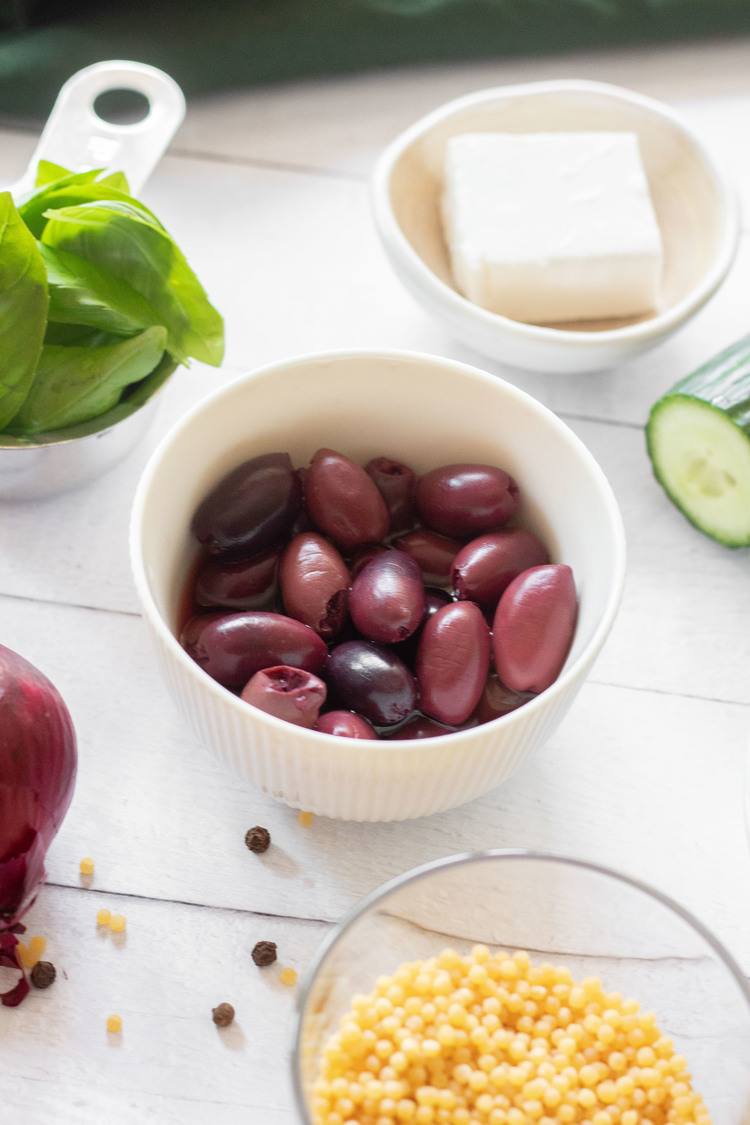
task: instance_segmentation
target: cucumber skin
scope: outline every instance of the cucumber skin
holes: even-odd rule
[[[663,479],[658,464],[658,458],[653,439],[654,424],[661,409],[675,399],[697,400],[721,414],[735,424],[750,441],[750,335],[746,335],[677,383],[652,405],[646,427],[646,445],[654,476],[671,501],[692,526],[708,538],[729,548],[736,549],[750,547],[750,536],[742,540],[730,539],[710,533],[695,520]]]

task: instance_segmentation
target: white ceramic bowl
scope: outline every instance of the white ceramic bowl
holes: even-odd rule
[[[360,351],[308,356],[277,363],[245,376],[204,400],[176,425],[153,454],[137,489],[131,524],[131,557],[136,588],[171,692],[199,738],[238,773],[269,795],[322,815],[362,821],[408,819],[452,807],[485,793],[509,776],[527,754],[546,740],[572,703],[613,622],[623,584],[625,549],[621,518],[612,490],[595,460],[571,430],[533,398],[497,378],[454,361],[412,353]],[[174,636],[181,592],[197,549],[188,532],[192,513],[205,494],[226,472],[245,459],[264,452],[287,450],[296,464],[303,466],[321,445],[336,448],[362,463],[379,453],[403,460],[421,472],[443,463],[471,460],[501,465],[517,478],[525,498],[521,518],[544,538],[554,558],[572,565],[579,593],[579,622],[571,651],[558,682],[521,709],[486,725],[430,740],[359,742],[298,728],[252,708],[213,681],[185,653]]]
[[[699,310],[722,283],[734,259],[739,237],[738,202],[700,141],[675,112],[657,101],[609,84],[570,80],[536,83],[485,90],[452,101],[422,119],[395,139],[378,161],[373,175],[373,204],[377,228],[395,272],[421,305],[469,346],[504,363],[533,370],[564,373],[607,369],[656,345]],[[661,308],[654,314],[626,320],[577,323],[564,328],[525,324],[488,311],[464,298],[454,286],[440,214],[444,147],[451,135],[469,132],[631,131],[637,133],[666,252]]]

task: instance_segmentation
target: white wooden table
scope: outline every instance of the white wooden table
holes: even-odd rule
[[[182,244],[228,323],[227,369],[182,371],[168,388],[152,437],[127,462],[89,489],[48,502],[0,508],[0,639],[44,668],[69,702],[80,736],[80,769],[74,804],[48,858],[49,883],[28,918],[30,933],[46,934],[59,980],[15,1010],[0,1009],[0,1120],[18,1123],[178,1122],[289,1125],[295,1121],[287,1073],[292,993],[250,964],[249,951],[259,938],[278,942],[281,962],[303,968],[327,930],[363,893],[409,866],[459,850],[507,846],[554,849],[602,861],[645,878],[682,901],[712,927],[750,975],[750,862],[741,807],[750,712],[748,553],[725,551],[694,532],[668,504],[650,475],[641,428],[649,405],[667,385],[750,327],[750,240],[746,233],[735,269],[720,295],[676,338],[636,363],[606,376],[553,378],[498,370],[557,410],[599,458],[620,500],[629,538],[629,579],[619,620],[590,680],[557,736],[507,786],[464,808],[408,825],[360,826],[319,820],[305,830],[293,812],[245,788],[210,758],[183,726],[158,676],[130,586],[125,530],[135,483],[151,447],[186,407],[236,373],[287,354],[348,345],[416,348],[487,364],[451,340],[412,303],[391,274],[378,246],[369,213],[367,170],[382,145],[411,120],[450,97],[496,83],[568,75],[613,80],[668,100],[685,113],[737,182],[750,216],[750,43],[740,42],[547,60],[444,67],[222,96],[192,107],[176,143],[147,188],[146,197]],[[15,181],[34,147],[31,132],[0,131],[0,181]],[[127,914],[128,934],[122,948],[96,934],[95,913],[101,905]],[[244,848],[244,830],[257,822],[271,829],[274,847],[260,860]],[[220,1037],[210,1020],[211,1007],[224,999],[237,1006],[237,1026]],[[94,888],[80,887],[77,862],[86,854],[96,859]],[[108,1042],[103,1021],[114,1010],[125,1019],[121,1043]]]

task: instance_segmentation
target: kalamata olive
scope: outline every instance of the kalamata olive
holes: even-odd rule
[[[442,608],[426,622],[421,635],[417,656],[417,676],[420,692],[420,708],[430,717],[454,726],[463,724],[476,708],[488,675],[490,655],[490,631],[479,607],[470,602],[456,602]]]
[[[277,577],[278,551],[272,550],[244,559],[235,560],[216,557],[208,558],[198,571],[195,586],[195,600],[198,605],[209,607],[215,606],[233,609],[255,609],[270,606],[276,593]]]
[[[378,457],[369,461],[366,466],[366,471],[375,483],[384,499],[389,513],[391,535],[414,526],[416,514],[415,501],[416,476],[410,467],[400,462],[384,457]]]
[[[349,565],[350,573],[353,580],[361,571],[376,555],[382,554],[389,550],[389,548],[381,545],[372,544],[374,545],[366,545],[356,550],[351,557]]]
[[[462,546],[461,542],[444,536],[423,528],[419,528],[394,541],[394,546],[412,557],[420,568],[425,583],[440,586],[447,586],[450,581],[452,564],[455,556]]]
[[[409,740],[429,738],[452,733],[456,731],[454,727],[442,724],[426,716],[418,715],[392,733],[388,734],[388,739],[400,739]]]
[[[426,588],[425,593],[425,610],[420,627],[406,640],[399,645],[398,654],[406,664],[413,668],[415,662],[422,630],[427,621],[446,605],[451,604],[453,599],[446,591],[438,588]]]
[[[227,474],[202,501],[194,515],[192,523],[193,534],[213,554],[252,555],[275,545],[289,531],[299,512],[301,503],[301,487],[287,453],[269,453],[246,461]]]
[[[326,645],[316,633],[303,623],[280,614],[262,611],[248,611],[228,614],[212,613],[195,616],[185,625],[180,638],[181,643],[191,657],[213,678],[228,688],[242,688],[257,671],[282,664],[318,673],[327,657]]]
[[[457,596],[460,600],[472,600],[486,608],[494,609],[501,594],[514,578],[524,570],[550,561],[545,545],[532,532],[521,528],[504,530],[478,537],[467,544],[459,551],[453,561],[451,582]]]
[[[516,691],[542,692],[557,679],[571,645],[577,616],[576,590],[571,568],[563,564],[549,564],[531,568],[523,572],[509,585],[500,598],[494,618],[493,643],[497,672],[504,685]]]
[[[369,722],[361,716],[349,711],[336,710],[327,712],[320,716],[315,726],[316,730],[340,737],[372,740],[378,738],[377,734]]]
[[[501,469],[487,465],[462,463],[448,465],[432,470],[419,479],[416,493],[417,507],[422,520],[428,527],[444,535],[460,537],[476,536],[502,526],[518,509],[520,498],[519,489],[514,479]]]
[[[351,618],[358,632],[368,639],[384,643],[396,643],[409,637],[421,624],[425,611],[425,592],[419,567],[413,559],[400,550],[389,550],[375,556],[362,570],[352,584],[349,600]]]
[[[534,697],[532,693],[513,691],[505,686],[495,675],[489,675],[474,715],[479,723],[486,723],[518,709]]]
[[[348,568],[337,549],[318,533],[308,532],[296,536],[287,546],[281,558],[279,576],[284,607],[287,613],[308,625],[326,639],[338,635],[346,617],[348,589],[350,580]]]
[[[295,725],[310,728],[316,724],[321,706],[325,701],[327,690],[325,683],[316,676],[304,670],[283,665],[257,671],[245,686],[241,694],[241,699],[265,712]]]
[[[331,651],[325,672],[332,698],[340,707],[356,711],[376,726],[389,726],[404,720],[415,708],[417,701],[417,686],[413,675],[395,653],[370,642],[350,641],[339,645]]]
[[[389,515],[384,499],[373,481],[363,468],[341,454],[329,449],[320,449],[315,454],[305,476],[305,501],[307,510],[315,525],[345,551],[351,551],[364,544],[376,543],[385,538],[389,528]]]

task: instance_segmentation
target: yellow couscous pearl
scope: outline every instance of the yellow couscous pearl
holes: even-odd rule
[[[111,911],[106,908],[102,908],[97,912],[96,919],[97,925],[101,927],[109,927],[112,919]]]
[[[19,942],[17,948],[18,956],[23,967],[29,970],[33,968],[43,956],[47,945],[46,938],[39,935],[34,935],[29,939],[28,943]]]
[[[310,828],[314,821],[314,814],[306,811],[300,811],[298,814],[298,822],[302,828]]]
[[[111,916],[109,925],[112,932],[115,933],[123,933],[126,928],[126,919],[124,915],[119,914],[115,914]]]
[[[107,1017],[106,1026],[107,1031],[112,1034],[117,1034],[121,1033],[123,1024],[122,1017],[117,1014],[112,1014]]]
[[[95,868],[93,859],[89,857],[85,857],[80,860],[79,867],[80,874],[85,877],[93,876]]]
[[[288,987],[292,987],[297,984],[298,976],[297,971],[291,967],[286,967],[281,970],[279,978],[282,984]]]
[[[575,983],[567,967],[533,964],[526,953],[494,953],[479,945],[466,957],[449,948],[430,960],[402,964],[391,977],[380,977],[371,996],[354,996],[351,1009],[324,1050],[311,1104],[314,1125],[519,1125],[587,1122],[591,1125],[667,1125],[711,1125],[701,1098],[693,1091],[687,1065],[668,1038],[661,1035],[652,1014],[641,1012],[638,1003],[606,991],[595,977]]]

